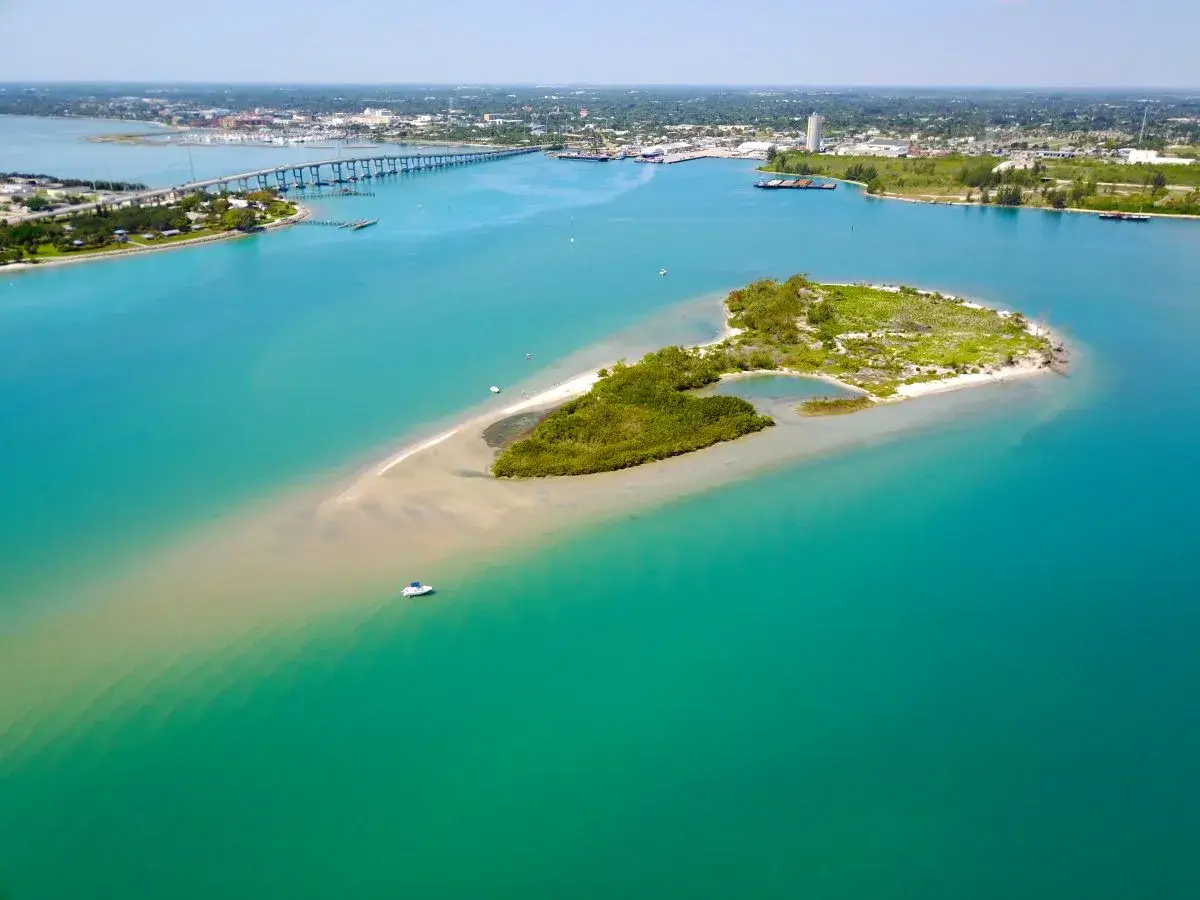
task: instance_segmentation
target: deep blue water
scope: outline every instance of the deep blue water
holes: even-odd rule
[[[280,896],[1004,898],[1190,898],[1200,894],[1194,851],[1200,811],[1200,581],[1194,567],[1200,323],[1200,222],[1111,223],[1080,215],[922,206],[864,198],[858,191],[756,192],[748,165],[714,160],[667,167],[574,164],[537,157],[418,177],[327,208],[381,218],[380,226],[352,235],[313,227],[191,250],[0,277],[0,612],[51,616],[61,586],[93,578],[248,502],[351,465],[483,399],[487,384],[530,380],[525,351],[547,365],[682,302],[770,275],[914,283],[1021,310],[1057,326],[1080,351],[1073,375],[1027,405],[1005,403],[835,456],[818,458],[557,538],[447,582],[438,602],[404,612],[392,606],[309,633],[302,649],[263,642],[243,659],[195,659],[192,673],[146,693],[137,711],[0,769],[0,883],[14,898]],[[114,176],[154,178],[170,150],[133,147]],[[45,670],[10,674],[2,691],[37,691],[54,676],[50,644]],[[65,142],[83,167],[92,147]]]

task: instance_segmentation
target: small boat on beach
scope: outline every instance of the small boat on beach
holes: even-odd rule
[[[432,586],[423,584],[418,581],[412,582],[402,590],[402,596],[409,598],[423,596],[432,593],[434,589]]]

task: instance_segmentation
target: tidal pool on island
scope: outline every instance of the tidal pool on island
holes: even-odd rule
[[[1198,579],[1192,560],[1200,318],[1200,224],[1154,221],[1130,230],[1088,217],[869,201],[856,190],[757,193],[742,162],[592,167],[534,157],[381,187],[354,210],[382,222],[352,239],[317,228],[134,260],[0,276],[0,894],[23,898],[427,896],[1034,898],[1198,895],[1191,836],[1199,832]],[[698,454],[577,483],[499,483],[476,477],[491,453],[474,431],[369,478],[388,455],[613,358],[714,336],[726,290],[799,270],[823,281],[910,283],[1017,310],[1059,329],[1076,353],[1069,376],[1020,379],[824,419],[787,418],[804,383],[722,383],[777,411],[779,427]],[[106,145],[124,179],[167,168],[158,148]],[[395,588],[414,577],[437,585],[433,599],[401,603]],[[56,168],[87,166],[87,146],[55,152]]]

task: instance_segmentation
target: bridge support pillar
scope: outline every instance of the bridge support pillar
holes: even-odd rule
[[[257,175],[257,179],[260,189],[265,190],[269,188],[267,177],[267,173],[260,173]]]

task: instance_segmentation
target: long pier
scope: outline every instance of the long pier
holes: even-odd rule
[[[216,188],[219,192],[258,190],[275,190],[286,192],[294,187],[307,188],[333,187],[406,174],[474,164],[543,151],[542,146],[450,153],[387,154],[359,157],[330,159],[300,164],[288,164],[209,179],[192,181],[174,187],[155,189],[122,195],[109,201],[99,201],[21,216],[21,221],[76,214],[99,209],[178,199],[187,194]]]
[[[296,224],[311,226],[315,226],[332,227],[340,229],[348,229],[356,231],[361,229],[378,223],[379,219],[367,220],[362,219],[345,221],[339,220],[322,220],[304,219]]]

